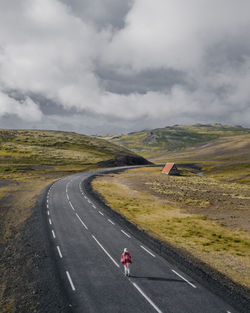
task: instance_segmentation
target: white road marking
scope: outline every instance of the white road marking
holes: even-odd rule
[[[100,211],[98,211],[100,215],[101,214],[103,216],[105,215]]]
[[[52,234],[54,239],[56,238],[54,230],[52,230]]]
[[[69,200],[69,197],[67,192],[66,197],[67,195],[67,200]]]
[[[69,203],[73,211],[75,211],[75,210],[70,200]]]
[[[86,229],[88,230],[88,228],[82,220],[76,212],[76,215],[79,220]]]
[[[129,238],[131,238],[131,236],[124,231],[122,229],[121,232],[127,236]]]
[[[139,246],[151,255],[151,256],[155,257],[155,255],[143,246],[141,245]]]
[[[92,235],[93,238],[102,249],[109,257],[118,268],[121,267],[119,265],[112,257],[105,249],[99,242],[95,237],[96,236]]]
[[[112,220],[108,219],[108,220],[112,225],[116,225],[115,224]]]
[[[227,313],[232,313],[229,311],[227,311]]]
[[[94,209],[95,208],[96,210],[96,207],[93,203],[92,205]]]
[[[49,200],[47,198],[47,203],[49,203]]]
[[[89,201],[87,202],[91,204],[92,203],[89,199],[86,201]]]
[[[198,288],[197,287],[186,279],[181,275],[174,270],[172,270],[175,274],[181,278],[194,288]]]
[[[49,213],[51,212],[47,211],[48,216],[51,214]]]
[[[76,290],[72,280],[68,271],[66,271],[67,276],[71,286],[72,290],[75,291]]]
[[[47,204],[47,208],[49,208],[48,202]]]
[[[50,225],[52,225],[52,222],[50,218],[49,221]]]
[[[133,285],[141,294],[150,304],[158,313],[162,313],[162,312],[154,303],[141,289],[136,283],[132,282],[131,282]]]
[[[61,259],[63,257],[59,246],[57,246],[58,253]]]
[[[68,193],[68,186],[70,182],[69,181],[66,185],[66,193]]]

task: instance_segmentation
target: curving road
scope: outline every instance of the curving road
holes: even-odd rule
[[[58,259],[57,263],[64,283],[68,291],[72,307],[74,312],[88,313],[138,313],[155,313],[237,313],[234,309],[218,297],[193,280],[175,266],[156,254],[143,243],[134,238],[126,227],[122,227],[101,208],[86,192],[84,186],[84,180],[92,175],[108,171],[106,170],[99,170],[70,176],[55,182],[50,188],[47,194],[46,209],[49,227]],[[123,247],[129,248],[133,262],[132,266],[131,277],[124,277],[120,257]]]

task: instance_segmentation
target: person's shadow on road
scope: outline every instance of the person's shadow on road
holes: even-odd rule
[[[175,282],[186,283],[182,280],[178,279],[167,278],[161,277],[148,277],[142,276],[130,275],[130,278],[141,279],[143,279],[153,281],[162,281]]]

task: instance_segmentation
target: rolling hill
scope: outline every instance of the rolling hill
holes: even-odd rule
[[[64,166],[89,167],[107,165],[111,166],[118,165],[141,164],[147,164],[146,160],[125,148],[101,139],[74,133],[55,131],[23,130],[0,130],[0,173],[6,173],[15,171],[33,169],[31,170],[41,169],[45,170],[55,166]]]
[[[130,133],[126,135],[117,135],[110,137],[103,137],[113,142],[129,149],[143,156],[153,160],[157,157],[163,156],[170,152],[180,151],[189,147],[198,146],[222,137],[230,137],[250,134],[250,129],[239,126],[229,126],[218,124],[209,124],[205,125],[199,124],[190,126],[178,125],[155,129],[151,130],[146,130],[139,132]]]
[[[176,126],[144,131],[126,135],[114,136],[108,140],[126,147],[146,157],[152,162],[160,164],[168,162],[183,163],[189,164],[191,170],[197,169],[208,176],[225,181],[250,184],[250,129],[239,126],[229,126],[218,124],[204,125],[198,124],[191,126]]]

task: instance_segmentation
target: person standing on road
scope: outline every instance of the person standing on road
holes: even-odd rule
[[[130,264],[132,263],[131,258],[131,256],[127,249],[128,248],[124,248],[124,250],[121,256],[121,263],[123,263],[124,267],[124,272],[125,276],[130,276]]]

